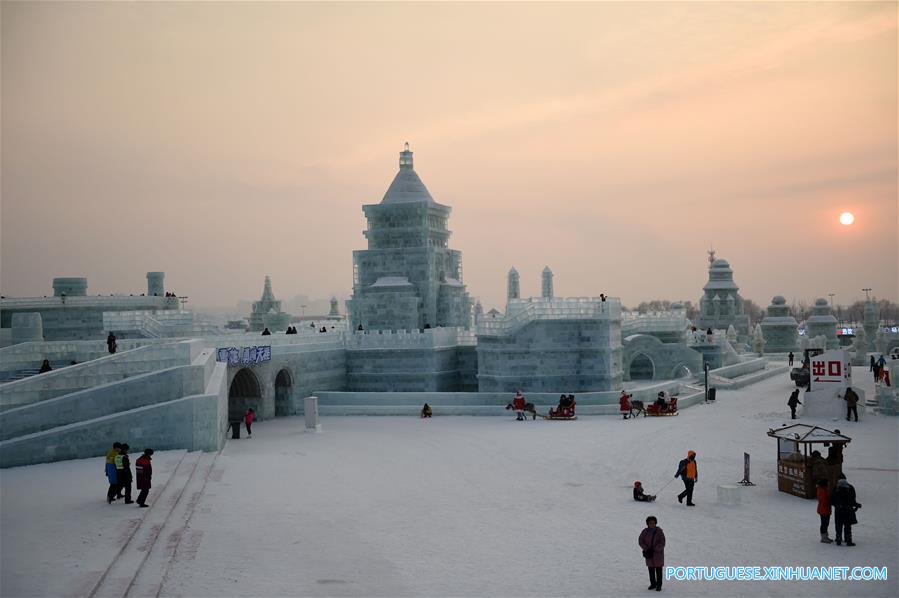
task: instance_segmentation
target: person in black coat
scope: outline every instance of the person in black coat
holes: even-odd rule
[[[50,364],[48,359],[44,359],[41,366],[39,370],[39,373],[44,373],[52,371],[52,368]]]
[[[117,340],[114,334],[110,332],[107,338],[107,346],[109,354],[115,354],[117,350]]]
[[[797,405],[802,404],[798,399],[800,391],[798,388],[794,389],[789,398],[787,403],[791,411],[791,419],[796,419],[796,409]]]
[[[128,455],[129,445],[125,443],[121,445],[120,452],[122,456],[122,462],[123,468],[117,471],[117,480],[120,492],[124,490],[125,505],[134,503],[131,496],[133,476],[130,466],[130,459]]]
[[[856,512],[862,505],[856,502],[856,493],[854,488],[846,479],[845,475],[840,474],[837,484],[831,495],[831,501],[834,508],[836,536],[835,544],[840,545],[845,537],[846,546],[856,546],[853,541],[851,528],[857,521]]]
[[[794,362],[794,355],[792,351],[791,351],[788,356],[788,364],[791,368],[793,366]]]

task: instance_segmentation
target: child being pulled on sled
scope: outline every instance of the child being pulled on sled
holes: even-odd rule
[[[634,500],[640,502],[651,502],[655,501],[656,497],[655,495],[651,495],[645,494],[640,481],[635,481],[634,483],[633,494]]]

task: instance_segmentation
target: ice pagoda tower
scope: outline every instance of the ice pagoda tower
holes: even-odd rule
[[[264,287],[262,295],[259,301],[253,302],[252,307],[252,311],[248,319],[250,331],[260,331],[267,327],[273,330],[280,330],[289,324],[290,315],[282,311],[282,302],[274,298],[270,277],[266,274],[264,282]]]
[[[709,280],[703,288],[704,293],[700,300],[700,313],[697,318],[696,325],[703,330],[709,328],[720,330],[726,330],[729,326],[733,325],[737,333],[739,343],[746,343],[749,339],[749,317],[743,311],[743,299],[738,292],[739,288],[734,281],[733,272],[727,260],[719,258],[711,262],[709,269]]]
[[[407,142],[399,160],[399,170],[380,203],[362,206],[368,225],[364,232],[369,248],[353,252],[354,270],[353,294],[348,304],[352,329],[362,326],[365,330],[411,330],[442,326],[469,328],[471,324],[471,308],[469,296],[462,281],[461,252],[447,248],[451,233],[446,224],[452,208],[435,202],[413,167],[413,155]]]

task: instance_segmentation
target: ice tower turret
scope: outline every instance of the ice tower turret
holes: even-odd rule
[[[554,293],[553,292],[553,274],[550,268],[547,265],[542,272],[542,297],[547,298],[552,298]]]
[[[508,273],[507,278],[507,301],[520,298],[520,279],[518,271],[513,266]]]
[[[441,326],[470,328],[471,322],[471,306],[469,296],[462,281],[461,252],[447,248],[451,233],[447,226],[451,208],[435,202],[413,167],[413,155],[407,142],[399,155],[399,170],[380,203],[362,206],[369,226],[363,233],[368,242],[368,249],[353,251],[354,269],[353,295],[348,304],[351,326],[354,330],[361,324],[365,330],[410,330]]]

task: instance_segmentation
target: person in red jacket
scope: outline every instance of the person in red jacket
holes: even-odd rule
[[[517,420],[521,420],[525,419],[524,414],[523,416],[526,400],[521,391],[522,390],[518,390],[512,402],[515,411],[517,416]]]
[[[246,428],[247,430],[248,438],[252,436],[251,431],[251,426],[255,419],[255,413],[252,408],[248,408],[247,412],[244,419]]]
[[[152,473],[151,457],[154,453],[153,449],[147,448],[135,463],[136,481],[136,488],[140,491],[137,500],[138,505],[143,508],[148,507],[146,500],[149,491],[151,487]]]
[[[828,531],[832,508],[831,500],[828,488],[828,484],[827,480],[822,479],[817,481],[816,495],[817,499],[817,512],[820,517],[820,531],[822,543],[832,543],[833,541],[828,536]]]
[[[626,393],[626,391],[622,390],[619,400],[620,410],[623,414],[623,419],[628,420],[631,408],[630,399],[632,395]]]

